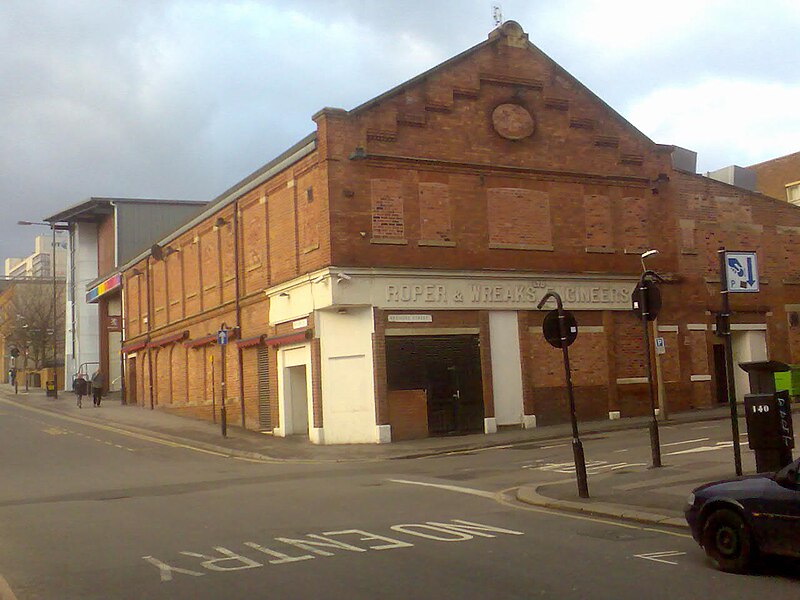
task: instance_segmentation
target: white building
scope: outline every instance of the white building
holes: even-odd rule
[[[24,258],[5,258],[5,278],[39,277],[52,277],[53,238],[49,235],[35,236],[34,243],[34,252]],[[67,237],[64,232],[57,231],[55,241],[56,277],[64,277],[67,270]]]

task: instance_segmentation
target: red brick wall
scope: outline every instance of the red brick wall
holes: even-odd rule
[[[800,151],[789,155],[747,167],[756,172],[756,189],[761,192],[774,198],[785,201],[787,197],[785,188],[786,184],[800,181]]]
[[[113,272],[116,267],[115,262],[115,234],[114,217],[113,214],[104,217],[98,224],[97,229],[97,246],[98,272],[101,277]]]
[[[421,241],[442,242],[450,242],[452,238],[452,221],[450,191],[448,184],[431,182],[427,183],[419,183],[419,216]]]

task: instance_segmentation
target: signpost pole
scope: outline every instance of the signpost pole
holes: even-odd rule
[[[588,483],[583,446],[579,436],[575,407],[574,392],[571,377],[568,349],[570,343],[567,323],[568,315],[563,308],[562,300],[559,294],[555,292],[548,292],[539,303],[537,308],[541,309],[549,298],[554,298],[557,304],[560,346],[562,351],[568,397],[572,432],[572,444],[579,497],[584,498],[589,498]]]
[[[738,418],[736,403],[736,399],[732,344],[730,328],[730,307],[725,247],[720,247],[718,252],[720,271],[720,291],[722,299],[722,310],[719,316],[717,334],[724,339],[728,400],[730,409],[732,437],[734,456],[735,470],[737,477],[742,475],[742,468]]]
[[[221,403],[220,414],[221,432],[223,437],[227,437],[226,395],[226,383],[227,379],[226,372],[227,367],[226,354],[228,338],[227,324],[223,323],[218,334],[218,342],[221,352]]]
[[[651,362],[650,339],[649,333],[648,288],[649,283],[646,278],[649,272],[646,272],[641,275],[639,286],[639,293],[640,315],[643,327],[643,335],[645,350],[645,371],[647,382],[651,416],[651,420],[649,426],[651,449],[652,467],[657,468],[662,466],[660,449],[660,442],[658,424],[656,417],[655,396],[653,388]]]

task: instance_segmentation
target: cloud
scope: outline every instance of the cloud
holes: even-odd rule
[[[0,87],[0,196],[11,217],[0,225],[0,255],[24,255],[31,232],[8,225],[19,219],[37,220],[93,195],[211,199],[312,131],[311,115],[326,105],[350,109],[484,40],[493,26],[490,2],[483,0],[294,0],[280,3],[273,0],[5,0],[0,5]],[[692,147],[714,164],[745,163],[795,150],[799,118],[788,109],[800,83],[796,33],[800,28],[800,4],[795,0],[713,0],[660,3],[625,0],[561,0],[533,3],[528,0],[502,0],[504,18],[519,21],[533,42],[656,141]],[[746,133],[747,143],[732,138],[720,116],[737,112],[736,130]],[[712,100],[720,90],[729,90],[722,105],[714,110]]]
[[[627,118],[655,141],[683,146],[698,152],[698,169],[703,172],[734,164],[744,166],[797,151],[800,138],[800,121],[796,110],[800,103],[800,85],[741,80],[709,79],[687,87],[669,87],[657,90],[636,101],[626,112]]]

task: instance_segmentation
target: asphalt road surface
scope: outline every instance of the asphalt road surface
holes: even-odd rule
[[[207,451],[167,443],[3,404],[0,408],[0,570],[0,597],[5,586],[19,599],[48,599],[393,598],[726,599],[796,599],[800,591],[797,562],[776,563],[754,576],[727,575],[714,570],[686,532],[536,509],[513,501],[512,487],[533,481],[554,481],[568,476],[571,450],[567,440],[421,459],[339,464],[262,463],[224,457]],[[621,432],[584,441],[592,470],[637,468],[649,458],[647,432]],[[726,451],[724,426],[664,428],[661,439],[673,453],[670,460],[693,460],[692,455]]]

